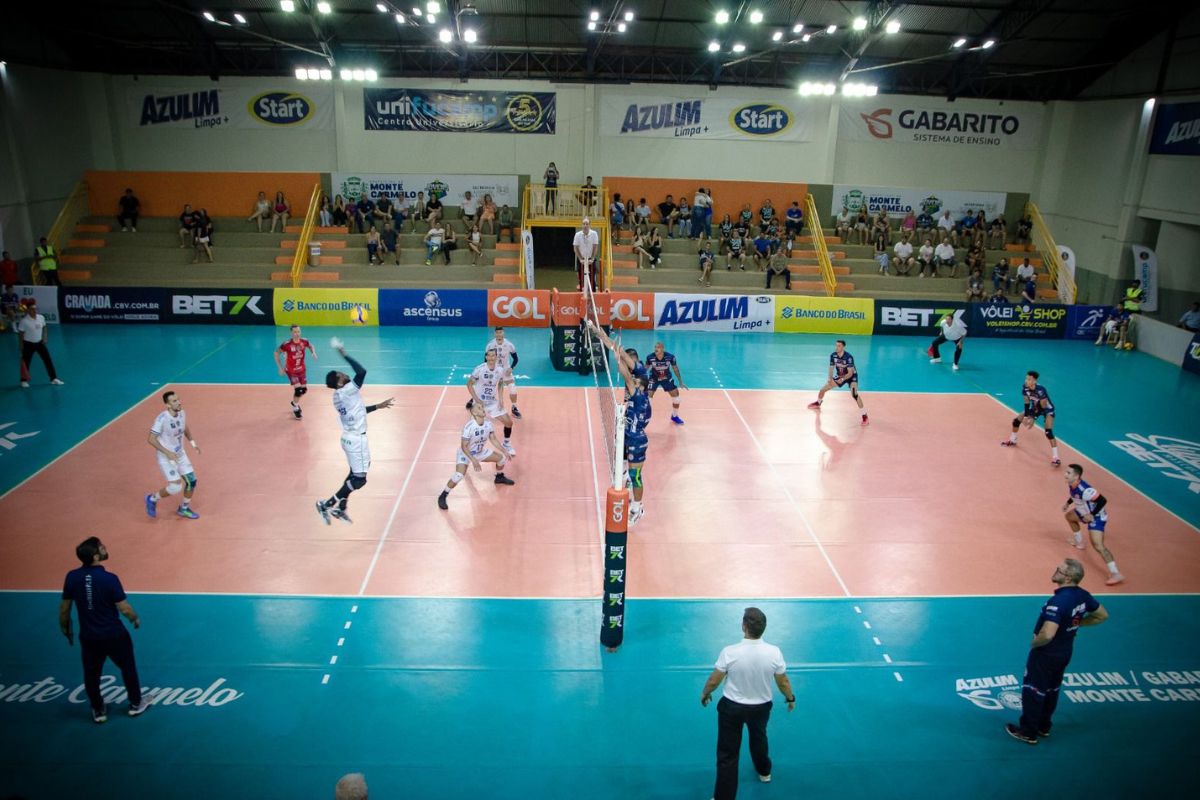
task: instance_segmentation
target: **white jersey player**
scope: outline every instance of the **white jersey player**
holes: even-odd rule
[[[496,326],[493,339],[486,345],[485,352],[494,350],[497,355],[497,363],[509,369],[509,383],[508,394],[511,399],[511,416],[516,419],[521,419],[521,414],[517,406],[518,399],[514,372],[519,360],[515,344],[506,338],[505,331],[502,326]]]
[[[145,497],[146,513],[152,518],[156,518],[158,500],[183,492],[181,504],[177,512],[178,516],[190,519],[197,519],[199,515],[189,506],[197,483],[193,468],[184,448],[185,439],[198,454],[200,450],[193,438],[187,425],[186,415],[175,391],[167,391],[161,397],[167,409],[158,415],[149,433],[148,443],[155,448],[158,465],[168,483],[162,489]]]
[[[337,491],[327,499],[316,501],[316,510],[328,526],[331,516],[347,522],[352,522],[347,513],[348,498],[351,493],[365,485],[370,464],[366,415],[376,410],[388,408],[393,405],[393,399],[389,398],[375,405],[368,406],[362,401],[361,390],[366,374],[365,368],[346,354],[341,341],[335,338],[330,344],[350,365],[355,373],[353,378],[341,372],[332,370],[326,376],[326,386],[334,390],[333,404],[338,413],[342,429],[341,444],[349,465],[349,474]]]
[[[487,417],[484,405],[481,401],[473,405],[471,411],[472,419],[465,424],[462,430],[460,444],[456,457],[456,471],[447,482],[446,487],[438,497],[438,507],[444,510],[448,509],[447,496],[463,479],[469,464],[476,472],[481,470],[481,462],[492,462],[496,464],[495,485],[514,485],[515,481],[505,476],[503,469],[509,458],[503,446],[497,439],[493,424]]]
[[[504,402],[505,387],[510,384],[512,380],[510,371],[497,363],[497,350],[487,350],[485,354],[485,362],[476,367],[467,380],[467,387],[472,399],[472,411],[475,405],[482,405],[486,416],[501,423],[504,430],[503,447],[509,456],[514,456],[515,452],[510,443],[513,421],[505,409]]]

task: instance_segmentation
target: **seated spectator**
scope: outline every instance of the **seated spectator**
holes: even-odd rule
[[[752,226],[754,214],[750,204],[749,203],[745,203],[742,208],[737,219],[737,225],[746,228],[747,230]]]
[[[785,234],[789,233],[799,235],[802,229],[804,220],[803,215],[803,210],[800,205],[799,201],[793,201],[792,205],[786,210],[785,229]]]
[[[393,217],[394,207],[392,200],[388,197],[386,193],[381,193],[377,201],[371,215],[371,220],[377,225],[390,221],[394,221]]]
[[[734,227],[729,214],[724,214],[721,220],[717,227],[718,239],[718,244],[717,248],[718,252],[724,252],[728,242],[734,234]]]
[[[498,231],[499,235],[503,235],[504,231],[508,230],[508,238],[510,243],[515,243],[515,232],[517,227],[514,220],[514,215],[512,210],[506,203],[499,209],[498,216]]]
[[[957,270],[956,252],[954,248],[950,243],[948,236],[943,234],[941,241],[934,250],[934,272],[935,278],[940,267],[949,265],[950,271],[950,276],[955,278]]]
[[[1007,225],[1005,220],[1003,214],[999,214],[996,218],[992,220],[989,227],[990,234],[990,245],[992,249],[1003,249],[1007,240]]]
[[[735,228],[734,234],[727,244],[726,259],[726,270],[731,270],[732,266],[732,262],[736,259],[739,265],[740,270],[745,271],[745,261],[747,253],[750,248],[749,240],[738,232],[745,230],[741,228]]]
[[[119,207],[118,222],[122,227],[122,232],[127,231],[132,227],[132,232],[136,233],[137,229],[136,227],[140,210],[140,201],[134,194],[132,188],[127,188],[124,195],[119,200]]]
[[[6,286],[15,285],[19,282],[18,267],[17,263],[12,259],[8,251],[4,251],[0,257],[0,284]]]
[[[932,240],[934,231],[937,225],[932,215],[923,209],[916,219],[916,225],[917,233],[920,238],[928,237]]]
[[[398,248],[399,236],[396,228],[390,221],[384,223],[384,228],[380,236],[380,256],[379,260],[382,265],[383,261],[383,254],[388,253],[392,254],[396,265],[399,265],[399,246]]]
[[[1022,292],[1021,298],[1026,303],[1032,304],[1037,302],[1036,291],[1037,293],[1036,281],[1031,278],[1025,282]]]
[[[197,264],[201,252],[205,253],[210,263],[214,261],[211,238],[213,230],[213,223],[205,208],[201,208],[196,214],[193,227],[194,235],[194,253],[193,264]]]
[[[940,237],[944,240],[949,240],[952,245],[957,246],[958,241],[957,228],[949,210],[945,210],[937,222],[937,226],[940,230]]]
[[[451,264],[451,253],[458,248],[458,239],[453,225],[447,223],[444,227],[444,237],[442,247],[442,252],[446,266]]]
[[[366,239],[366,247],[368,251],[369,259],[369,264],[373,265],[377,263],[382,263],[382,259],[379,255],[380,241],[380,235],[374,224],[370,224]]]
[[[366,194],[362,194],[354,205],[354,221],[356,229],[360,233],[364,233],[370,225],[374,215],[375,204]]]
[[[974,232],[976,221],[975,215],[968,210],[960,220],[957,226],[957,231],[960,236],[964,237],[968,240],[970,240]]]
[[[919,268],[919,276],[923,278],[927,273],[932,277],[936,277],[936,270],[934,262],[934,248],[930,238],[925,238],[924,242],[917,252],[917,261]]]
[[[667,235],[669,239],[674,239],[674,227],[678,217],[678,208],[674,202],[672,195],[668,194],[663,202],[659,203],[657,207],[660,214],[660,218],[661,224],[665,225],[667,229]]]
[[[655,269],[657,265],[661,265],[662,239],[657,226],[650,230],[646,248],[650,257],[650,265],[651,269]]]
[[[791,290],[791,271],[790,271],[787,258],[781,253],[773,256],[769,259],[766,272],[766,283],[765,288],[770,289],[774,278],[781,275],[785,283],[785,289]]]
[[[786,258],[790,259],[793,257],[795,234],[789,233],[778,248],[777,247],[776,252],[782,252]]]
[[[975,268],[971,273],[968,279],[966,294],[966,298],[968,302],[982,302],[984,298],[984,293],[982,273],[981,269]]]
[[[637,259],[637,268],[642,270],[644,260],[652,260],[648,250],[648,242],[643,236],[640,230],[636,228],[632,242],[632,249]]]
[[[681,194],[678,205],[677,214],[677,228],[680,238],[690,238],[691,234],[691,224],[692,216],[690,204],[685,194]]]
[[[318,219],[318,223],[320,227],[331,227],[333,223],[330,202],[326,194],[322,194],[320,200]]]
[[[913,246],[909,240],[909,234],[903,231],[901,241],[897,242],[893,248],[894,256],[894,266],[897,274],[906,276],[910,275],[912,267],[916,264]],[[925,277],[922,271],[921,277]]]
[[[467,235],[467,244],[472,256],[472,266],[479,266],[479,261],[482,255],[482,235],[480,229],[480,225],[477,223],[472,225]]]
[[[916,234],[917,221],[914,212],[910,209],[900,223],[900,232],[902,236],[906,234],[911,238]]]
[[[975,217],[974,230],[979,233],[986,235],[989,226],[983,209],[977,209]]]
[[[891,225],[891,221],[886,210],[881,208],[873,222],[872,235],[875,239],[883,235],[885,246],[890,246],[892,234]]]
[[[468,230],[477,221],[479,202],[470,191],[466,191],[461,202],[460,209],[461,216]]]
[[[1193,302],[1190,309],[1182,314],[1176,326],[1192,332],[1200,332],[1200,302]]]
[[[427,257],[424,263],[427,266],[431,266],[433,257],[441,253],[445,232],[440,223],[433,223],[423,239],[427,249]]]
[[[624,202],[622,201],[620,193],[614,193],[609,209],[610,221],[614,233],[620,231],[624,227],[626,219],[626,208]]]
[[[1006,258],[1001,258],[998,263],[994,266],[992,276],[994,289],[1007,291],[1011,286],[1011,278],[1009,272],[1009,264]]]
[[[871,220],[864,205],[858,211],[855,220],[854,229],[858,236],[858,244],[862,245],[866,243],[869,230],[871,226]]]
[[[1114,305],[1108,312],[1100,327],[1099,335],[1094,344],[1099,345],[1115,339],[1119,348],[1122,341],[1126,338],[1128,328],[1132,315],[1119,305]]]
[[[440,223],[444,214],[444,205],[436,195],[432,195],[425,204],[425,221],[431,226],[436,223]]]
[[[839,237],[841,241],[848,244],[852,225],[851,216],[848,207],[844,205],[841,212],[837,215],[835,223],[835,236]]]
[[[701,272],[699,283],[705,286],[711,286],[711,273],[715,260],[712,249],[708,246],[703,246],[698,252],[699,257],[698,261]]]
[[[402,229],[402,225],[405,220],[409,218],[410,214],[409,204],[405,193],[402,191],[396,193],[393,203],[392,221],[398,234]]]
[[[769,251],[772,256],[779,251],[782,245],[777,226],[769,226],[767,233],[767,237],[769,245]],[[794,237],[794,234],[789,234],[790,237]],[[789,238],[789,242],[792,240]]]
[[[987,246],[986,230],[977,224],[973,231],[971,237],[971,247],[977,248],[981,251],[985,250]]]
[[[196,215],[189,204],[185,204],[183,211],[179,217],[180,227],[178,233],[181,244],[180,243],[180,250],[194,245],[194,228],[196,220]]]
[[[417,195],[412,207],[411,226],[411,232],[415,232],[415,224],[418,219],[423,221],[427,219],[428,215],[427,205],[423,191],[418,191]]]
[[[639,199],[638,203],[635,207],[633,213],[635,221],[639,226],[648,227],[650,223],[651,209],[647,203],[645,197]]]
[[[1024,257],[1021,265],[1018,266],[1016,273],[1016,279],[1019,284],[1023,284],[1031,280],[1036,280],[1036,270],[1031,264],[1028,257]]]
[[[350,217],[345,205],[345,202],[342,196],[339,194],[335,196],[331,213],[332,217],[332,222],[334,226],[344,226],[349,227]]]
[[[276,223],[280,223],[280,231],[284,233],[291,210],[290,204],[282,191],[277,191],[272,207],[271,232],[275,233]]]
[[[968,272],[976,268],[982,270],[985,266],[985,252],[982,247],[978,246],[977,244],[973,244],[968,251],[966,258],[966,267]]]
[[[487,235],[495,235],[495,221],[497,213],[497,207],[491,195],[485,194],[480,207],[480,214],[479,218],[481,234],[486,230]]]
[[[874,243],[874,252],[873,256],[879,267],[879,273],[885,275],[889,272],[890,261],[886,237],[881,234],[875,236]]]
[[[994,293],[988,298],[987,302],[992,305],[1005,305],[1009,304],[1008,298],[1002,289],[996,289]]]
[[[5,281],[3,292],[0,296],[0,330],[14,329],[21,314],[20,307],[20,299],[15,290],[12,282]]]
[[[757,271],[764,271],[771,258],[771,241],[761,229],[759,235],[752,240],[753,248],[753,256]]]
[[[1024,244],[1028,245],[1031,240],[1031,235],[1033,222],[1030,216],[1027,214],[1017,222],[1017,230],[1015,238],[1016,243]]]
[[[768,225],[775,220],[775,211],[772,200],[768,198],[764,202],[763,206],[759,209],[760,225],[760,230],[765,230]]]

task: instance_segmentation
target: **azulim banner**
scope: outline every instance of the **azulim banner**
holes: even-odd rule
[[[142,130],[162,128],[208,130],[232,129],[281,130],[327,130],[333,127],[333,90],[326,84],[282,81],[275,85],[214,87],[209,81],[199,86],[181,87],[131,86],[126,89],[126,103],[131,126]]]
[[[1030,104],[942,103],[893,96],[867,99],[862,101],[841,101],[838,138],[860,141],[930,145],[941,150],[986,148],[1016,150],[1037,150],[1040,146],[1043,112],[1039,106]]]
[[[983,210],[989,220],[1004,212],[1007,200],[1007,193],[946,190],[923,188],[887,187],[840,184],[835,185],[830,209],[831,215],[837,216],[845,205],[853,215],[864,205],[870,215],[884,208],[892,216],[903,216],[910,210],[918,215],[925,211],[936,219],[948,210],[956,223],[965,213]]]
[[[556,130],[556,94],[540,92],[427,90],[410,88],[363,88],[364,129],[372,131],[470,132],[480,133],[554,134]]]
[[[1168,103],[1159,105],[1156,112],[1153,132],[1150,141],[1150,153],[1155,154],[1180,155],[1200,155],[1200,102]]]
[[[606,136],[757,141],[812,141],[816,127],[811,119],[801,114],[796,105],[761,98],[703,97],[652,95],[629,95],[605,91],[600,103],[601,134]]]
[[[274,324],[289,326],[293,324],[324,326],[378,325],[378,289],[367,289],[290,288],[274,290]]]
[[[775,332],[790,332],[850,334],[871,335],[874,325],[874,300],[869,298],[850,298],[803,296],[780,296],[776,299]]]
[[[676,294],[659,292],[654,294],[654,329],[669,328],[683,330],[754,332],[770,332],[774,330],[775,310],[775,295],[749,295]]]

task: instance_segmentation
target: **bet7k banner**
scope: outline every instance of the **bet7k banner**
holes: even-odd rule
[[[405,88],[363,88],[364,130],[378,131],[463,132],[526,134],[554,134],[556,127],[556,94],[533,92],[428,90]]]

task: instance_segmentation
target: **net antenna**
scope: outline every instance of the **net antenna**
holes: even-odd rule
[[[592,369],[607,458],[609,486],[615,490],[625,489],[625,471],[623,462],[625,421],[623,408],[625,383],[624,378],[614,368],[608,356],[608,349],[594,332],[602,323],[590,285],[585,281],[583,288],[584,344],[592,359]]]

